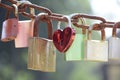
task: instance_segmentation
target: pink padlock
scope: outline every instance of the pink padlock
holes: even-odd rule
[[[16,38],[18,31],[18,15],[17,17],[18,13],[18,9],[17,6],[13,4],[13,6],[15,9],[15,18],[8,19],[8,16],[7,19],[3,22],[2,29],[1,41],[6,42],[13,40]]]
[[[30,19],[32,20],[28,20],[20,21],[18,23],[18,34],[15,40],[15,47],[18,48],[23,48],[28,47],[28,39],[31,37],[33,37],[33,29],[34,19]],[[30,12],[33,16],[35,13],[35,12],[33,8],[30,8]]]

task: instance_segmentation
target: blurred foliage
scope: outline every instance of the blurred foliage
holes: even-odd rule
[[[56,72],[54,73],[45,73],[40,71],[36,71],[28,70],[27,67],[27,48],[23,49],[16,49],[14,46],[14,41],[11,41],[6,43],[0,42],[1,47],[0,45],[0,80],[102,80],[99,78],[103,75],[99,74],[96,74],[98,63],[87,62],[83,61],[75,62],[66,62],[64,59],[64,55],[58,52],[57,53],[57,62]],[[89,0],[53,0],[30,0],[32,3],[49,8],[49,9],[53,11],[51,12],[64,14],[79,13],[87,13],[87,14],[91,13],[91,9]],[[3,13],[6,13],[4,9],[0,8],[0,24],[2,27],[2,23],[5,19],[2,17],[6,15]],[[93,38],[96,39],[100,39],[99,33],[97,32],[93,32]],[[47,32],[46,28],[42,28],[42,30],[40,30],[40,34],[45,34],[41,36],[45,36]],[[53,22],[54,26],[53,24],[54,31],[55,30],[56,26],[55,22],[54,24]],[[3,1],[4,3],[6,2],[4,1]],[[38,13],[38,11],[35,12]],[[1,27],[0,30],[1,32]],[[88,23],[90,23],[89,21]],[[43,23],[42,25],[44,25]],[[98,73],[100,73],[99,71]]]

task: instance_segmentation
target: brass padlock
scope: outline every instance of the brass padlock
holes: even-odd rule
[[[31,37],[33,37],[33,31],[34,19],[30,19],[32,20],[28,20],[20,21],[18,23],[18,34],[15,40],[15,47],[18,48],[23,48],[28,47],[28,39]],[[34,9],[35,8],[30,8],[30,12],[33,16],[35,14]]]
[[[15,18],[8,19],[8,16],[7,19],[3,22],[2,29],[1,41],[5,42],[10,41],[15,39],[18,33],[18,9],[16,5],[14,3],[13,6],[15,9]]]
[[[38,36],[38,29],[39,21],[43,21],[40,19],[44,16],[42,15],[48,15],[44,13],[40,13],[36,18],[34,24],[34,29],[33,36],[34,37],[30,38],[29,42],[28,53],[28,69],[37,70],[39,70],[45,72],[55,72],[56,68],[56,50],[53,44],[52,35],[52,24],[51,20],[46,20],[48,25],[48,39],[44,38]]]
[[[91,25],[93,26],[89,28],[88,35],[88,40],[86,40],[85,47],[85,60],[92,61],[101,61],[105,62],[108,61],[108,41],[105,40],[105,32],[103,28],[101,31],[102,36],[101,34],[101,40],[91,40],[91,33],[93,28],[97,26],[96,25],[95,23],[94,25]]]

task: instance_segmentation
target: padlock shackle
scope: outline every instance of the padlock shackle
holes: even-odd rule
[[[14,7],[14,12],[15,18],[19,19],[18,18],[18,9],[17,5],[13,4],[12,7]],[[6,15],[5,19],[7,19],[5,20],[9,19],[11,11],[11,10],[8,9]]]
[[[44,21],[44,19],[47,24],[48,28],[48,39],[52,39],[52,21],[49,19],[45,19],[44,15],[47,15],[47,13],[40,13],[40,14],[36,16],[34,24],[34,28],[32,29],[34,29],[33,33],[33,37],[39,37],[39,25],[40,21]]]
[[[112,33],[112,37],[116,37],[116,31],[119,26],[120,26],[120,22],[116,22],[113,27]]]
[[[93,24],[93,25],[89,27],[88,32],[88,40],[91,40],[92,38],[92,31],[94,27],[97,27],[101,25],[99,24]],[[101,30],[101,40],[104,41],[105,41],[105,32],[104,28],[102,29]]]
[[[67,19],[67,25],[68,27],[72,27],[71,16],[67,15],[65,15],[62,17]]]
[[[64,15],[63,18],[65,18],[67,21],[67,26],[65,27],[72,27],[71,16],[67,15]],[[58,21],[57,28],[60,29],[61,21]]]
[[[15,4],[11,5],[14,7],[14,13],[16,18],[18,19],[18,6]]]

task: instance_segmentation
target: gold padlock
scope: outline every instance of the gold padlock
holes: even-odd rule
[[[56,50],[53,44],[52,37],[52,24],[51,20],[46,20],[46,21],[48,25],[48,39],[44,38],[38,36],[38,29],[39,21],[43,21],[40,19],[44,16],[42,15],[48,15],[44,13],[40,13],[36,18],[34,24],[34,29],[33,36],[34,37],[30,38],[29,42],[28,55],[28,69],[37,70],[39,70],[45,72],[55,72],[56,68]]]

